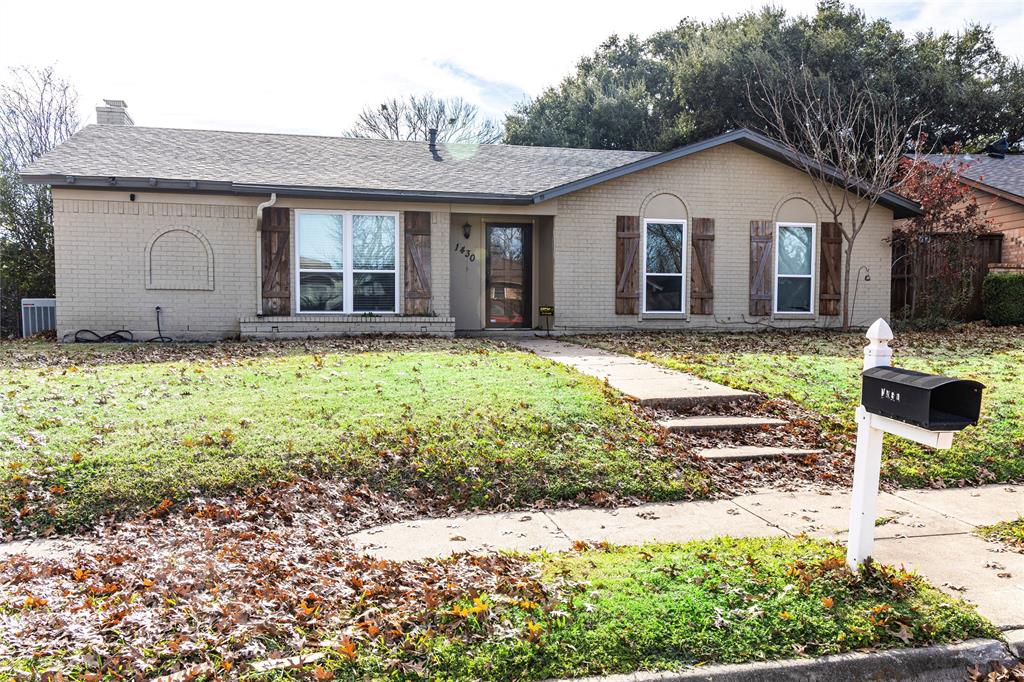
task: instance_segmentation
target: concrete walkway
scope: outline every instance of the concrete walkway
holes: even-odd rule
[[[615,509],[575,509],[478,515],[402,522],[363,531],[351,536],[359,549],[379,557],[399,560],[448,555],[453,552],[567,550],[575,540],[606,541],[622,545],[653,541],[680,542],[723,535],[742,536],[805,535],[840,540],[845,538],[849,506],[849,494],[808,491],[797,493],[764,492],[720,501],[657,504]],[[974,527],[1024,516],[1024,487],[996,485],[978,488],[883,493],[880,498],[875,557],[884,562],[914,568],[937,586],[976,603],[980,611],[1002,629],[1024,627],[1024,554],[1007,551],[972,534]]]
[[[584,374],[603,380],[620,392],[636,399],[643,405],[651,407],[676,408],[702,403],[728,402],[750,397],[750,393],[724,386],[631,357],[548,338],[515,338],[511,343],[540,356],[569,366]]]

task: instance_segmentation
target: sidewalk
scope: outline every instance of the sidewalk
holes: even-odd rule
[[[540,356],[569,366],[584,374],[606,381],[610,386],[650,407],[677,408],[699,403],[728,402],[750,397],[751,393],[731,388],[627,356],[548,338],[515,338],[511,343]]]
[[[667,503],[615,509],[578,509],[489,514],[403,522],[365,530],[351,536],[359,549],[376,556],[396,560],[448,555],[453,552],[567,550],[578,540],[633,544],[652,541],[681,542],[723,535],[743,536],[806,535],[843,541],[848,521],[849,496],[847,492],[824,493],[811,491],[796,493],[767,492],[718,501]],[[1024,554],[1009,552],[972,534],[974,527],[1024,516],[1024,486],[995,485],[986,487],[944,490],[911,490],[880,494],[874,556],[882,562],[914,568],[938,587],[976,603],[980,612],[1002,629],[1024,627]]]

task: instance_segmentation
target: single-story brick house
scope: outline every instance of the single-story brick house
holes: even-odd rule
[[[749,329],[758,326],[837,326],[840,307],[840,240],[810,182],[780,147],[760,134],[743,129],[663,153],[416,142],[134,127],[121,101],[108,101],[97,120],[25,170],[25,180],[53,187],[58,336],[65,339],[83,327],[103,333],[125,328],[141,339],[157,333],[155,308],[160,307],[163,333],[177,340],[232,337],[283,338],[370,332],[447,334],[550,326],[555,332],[621,329]],[[890,193],[876,206],[855,246],[853,323],[865,324],[889,312],[890,237],[893,219],[916,214],[915,203]],[[553,317],[542,316],[540,307],[554,307]]]

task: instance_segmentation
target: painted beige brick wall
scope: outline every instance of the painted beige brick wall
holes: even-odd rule
[[[140,192],[132,202],[127,192],[59,189],[54,190],[54,214],[58,337],[69,337],[82,328],[104,333],[124,329],[143,340],[157,335],[155,306],[161,306],[162,332],[178,340],[205,340],[237,336],[240,331],[240,319],[256,315],[255,206],[262,199]],[[446,319],[450,314],[448,237],[450,213],[433,205],[279,200],[278,207],[347,210],[428,210],[432,211],[431,258],[435,316]],[[206,249],[210,252],[208,261],[202,260]]]
[[[253,205],[234,205],[223,203],[183,203],[159,201],[159,195],[132,202],[120,193],[115,197],[99,192],[90,193],[98,199],[78,198],[89,193],[54,191],[54,216],[57,304],[57,330],[59,338],[83,328],[102,333],[125,328],[142,340],[156,335],[155,306],[162,307],[162,330],[177,339],[210,339],[238,334],[240,314],[255,312],[255,225]],[[147,289],[146,247],[160,233],[185,227],[203,235],[213,252],[214,290]],[[195,284],[195,258],[189,257],[175,280]],[[165,269],[158,272],[158,285],[172,285]]]
[[[785,200],[801,196],[813,206],[819,222],[832,220],[815,193],[808,178],[796,170],[732,143],[639,172],[556,199],[554,284],[557,328],[576,330],[626,327],[639,328],[756,328],[766,324],[778,326],[838,326],[840,317],[792,318],[750,318],[749,313],[749,221],[761,219],[775,220]],[[684,203],[687,215],[681,218],[707,217],[715,219],[714,269],[714,315],[672,319],[615,314],[615,220],[617,215],[642,215],[647,201],[662,192],[673,193]],[[851,317],[854,324],[865,325],[889,312],[891,246],[886,242],[892,226],[892,211],[876,206],[855,245],[853,276],[861,265],[868,267],[871,279],[865,283],[862,272]]]

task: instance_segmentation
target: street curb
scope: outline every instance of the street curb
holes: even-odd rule
[[[1013,629],[1002,632],[1009,649],[1012,654],[1018,658],[1024,660],[1024,629]]]
[[[958,644],[891,650],[868,653],[848,653],[812,658],[738,664],[716,665],[671,672],[642,672],[620,675],[579,678],[567,682],[852,682],[889,680],[911,682],[960,682],[964,681],[967,665],[983,666],[996,661],[1009,665],[1016,660],[1003,642],[992,639],[973,639]],[[1017,645],[1024,644],[1024,633],[1018,632]]]

